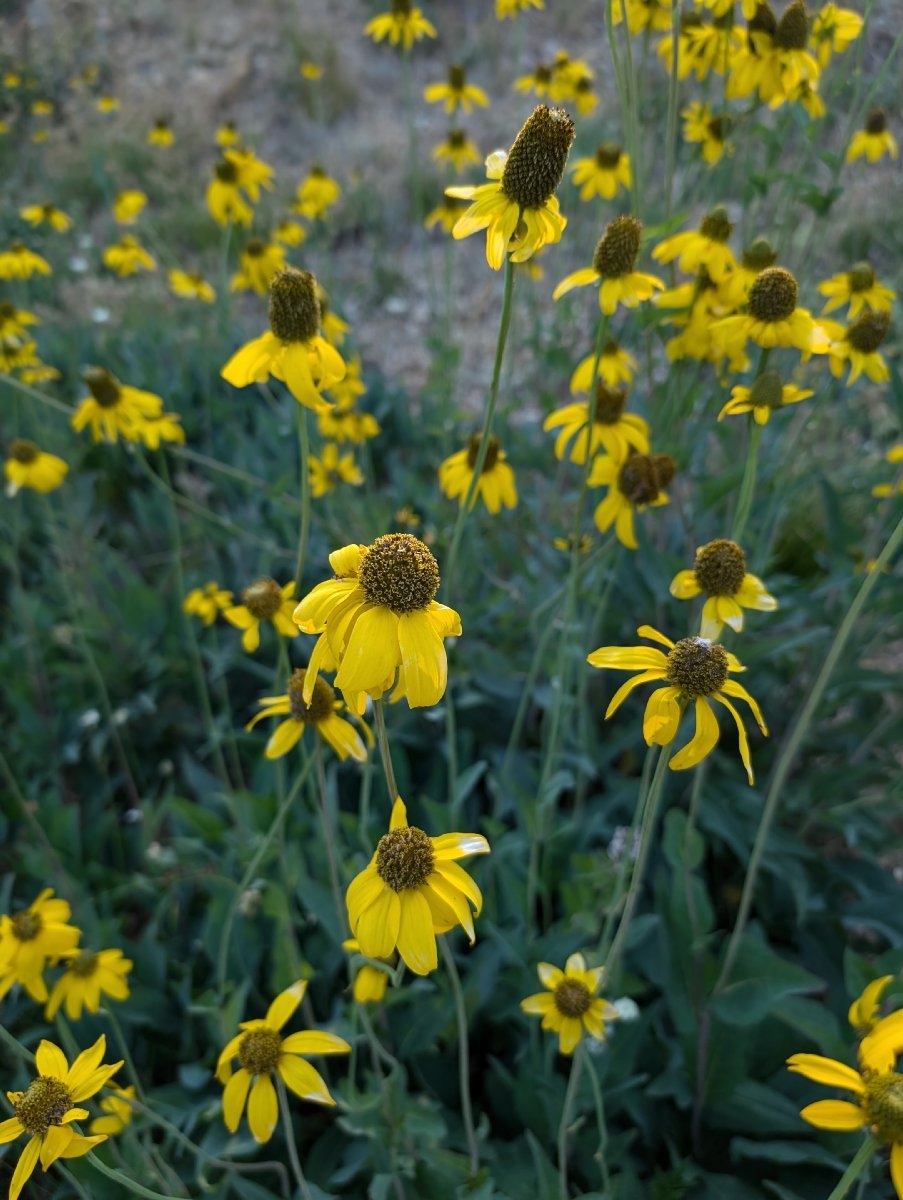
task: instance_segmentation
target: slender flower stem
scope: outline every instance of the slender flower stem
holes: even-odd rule
[[[764,427],[751,420],[747,458],[731,532],[731,541],[740,542],[750,514],[755,487],[759,447]]]
[[[569,1195],[568,1178],[568,1152],[567,1148],[569,1129],[572,1117],[572,1112],[578,1091],[580,1078],[583,1066],[585,1050],[581,1041],[577,1047],[572,1059],[568,1083],[562,1110],[558,1134],[559,1186],[560,1200],[568,1200]]]
[[[676,154],[678,98],[679,81],[678,76],[679,39],[681,19],[681,0],[672,0],[671,13],[671,32],[672,40],[669,83],[666,134],[665,187],[665,219],[670,218],[672,205],[673,181]]]
[[[420,171],[420,160],[413,94],[413,79],[410,49],[404,49],[402,55],[405,110],[408,130],[408,149],[409,159],[408,166],[411,190],[412,212],[412,220],[419,225],[422,209],[422,193]]]
[[[459,1069],[459,1082],[462,1114],[469,1151],[471,1178],[475,1178],[479,1170],[480,1162],[479,1147],[475,1129],[470,1092],[469,1071],[469,1044],[468,1023],[463,989],[452,952],[443,936],[439,941],[453,991],[458,1033]]]
[[[301,509],[301,520],[294,578],[296,597],[300,599],[302,592],[302,579],[309,536],[311,509],[310,484],[309,469],[310,447],[306,408],[298,403],[297,408]]]
[[[589,1069],[588,1074],[593,1094],[599,1140],[598,1150],[594,1156],[598,1162],[603,1185],[603,1190],[606,1197],[611,1191],[611,1183],[607,1163],[608,1135],[603,1096],[597,1073],[597,1069],[591,1053],[587,1051],[586,1055]]]
[[[340,936],[346,927],[346,912],[342,897],[342,891],[331,818],[329,810],[327,785],[321,740],[319,736],[315,734],[315,755],[318,796],[321,822],[327,854],[331,885],[335,902]]]
[[[118,1184],[122,1189],[135,1195],[143,1197],[147,1200],[184,1200],[184,1197],[175,1197],[171,1195],[158,1192],[145,1187],[115,1168],[109,1166],[96,1156],[95,1152],[90,1152],[84,1157],[86,1161],[100,1173]]]
[[[275,1080],[281,1117],[286,1128],[286,1135],[285,1139],[291,1170],[304,1200],[315,1200],[302,1170],[294,1135],[291,1114],[288,1104],[285,1088],[282,1078],[277,1075]]]
[[[759,870],[770,830],[787,779],[808,733],[812,720],[832,675],[843,655],[857,619],[880,581],[885,567],[903,541],[903,517],[887,540],[872,569],[867,575],[841,623],[817,677],[775,764],[747,869],[737,916],[720,974],[712,994],[717,995],[726,987],[733,969],[751,909]]]
[[[467,492],[460,506],[449,550],[444,562],[445,585],[444,602],[449,603],[455,566],[466,521],[471,510],[486,458],[495,410],[497,405],[502,365],[511,317],[514,274],[514,264],[506,257],[502,303],[494,364],[479,446],[473,468],[473,472]]]
[[[392,763],[391,752],[386,726],[384,709],[382,700],[374,700],[373,705],[377,738],[391,806],[399,794]]]
[[[877,1147],[877,1143],[872,1136],[868,1136],[863,1143],[840,1180],[830,1194],[827,1200],[843,1200],[871,1160]]]

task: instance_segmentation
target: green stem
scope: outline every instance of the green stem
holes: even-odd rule
[[[375,723],[378,743],[391,807],[399,795],[392,762],[390,746],[385,721],[384,709],[382,700],[375,700],[373,704]]]
[[[300,469],[301,521],[294,579],[296,597],[300,599],[302,592],[302,578],[309,536],[311,509],[309,467],[310,447],[306,408],[299,404],[297,413]]]
[[[405,108],[408,130],[409,174],[410,178],[413,222],[419,224],[423,207],[421,196],[420,159],[413,98],[413,81],[410,49],[402,51],[404,95]]]
[[[342,896],[342,891],[331,818],[329,808],[327,786],[321,738],[315,733],[315,758],[320,817],[326,847],[331,886],[335,903],[338,920],[338,929],[340,938],[346,926],[346,912]]]
[[[291,1116],[284,1084],[281,1077],[277,1075],[275,1080],[276,1084],[280,1113],[285,1127],[285,1139],[291,1170],[304,1200],[315,1200],[302,1170],[293,1129]]]
[[[681,19],[681,0],[672,0],[671,15],[671,30],[672,42],[669,81],[666,138],[665,185],[665,217],[666,221],[670,218],[672,205],[673,179],[676,155],[678,99],[679,82],[678,77],[679,39]]]
[[[611,1193],[611,1183],[607,1163],[608,1138],[607,1125],[605,1115],[603,1095],[592,1054],[587,1053],[589,1069],[589,1078],[593,1094],[599,1140],[599,1149],[594,1157],[598,1160],[603,1186],[603,1191],[606,1196]]]
[[[746,463],[730,537],[732,541],[739,543],[745,529],[751,511],[756,479],[759,447],[764,427],[751,420],[751,425]]]
[[[886,542],[871,571],[867,575],[839,627],[819,673],[774,768],[747,869],[739,909],[722,968],[714,989],[716,996],[726,986],[732,972],[751,909],[758,873],[768,837],[786,781],[809,731],[813,717],[835,668],[843,655],[857,619],[882,578],[885,567],[903,541],[903,517]]]
[[[32,806],[23,795],[4,755],[0,749],[0,772],[5,778],[10,794],[17,803],[22,818],[26,823],[35,842],[40,844],[49,861],[53,866],[53,873],[56,879],[66,882],[67,888],[73,896],[78,889],[73,888],[72,877],[65,868],[55,848],[32,810]]]
[[[578,1045],[572,1059],[568,1083],[562,1110],[558,1134],[559,1182],[559,1190],[560,1200],[568,1200],[569,1195],[568,1178],[568,1157],[567,1144],[572,1112],[578,1091],[580,1076],[582,1072],[585,1050],[582,1040]]]
[[[154,1191],[131,1179],[126,1175],[118,1170],[107,1165],[92,1151],[85,1156],[85,1160],[103,1175],[115,1182],[127,1191],[150,1200],[184,1200],[184,1197],[178,1197]]]
[[[877,1143],[873,1137],[868,1136],[862,1144],[856,1155],[838,1183],[829,1195],[828,1200],[843,1200],[870,1161],[877,1147]]]
[[[474,1124],[469,1081],[469,1039],[467,1015],[463,990],[452,951],[448,947],[446,940],[443,936],[440,940],[441,949],[452,986],[458,1033],[459,1081],[462,1114],[469,1152],[471,1179],[475,1179],[479,1170],[480,1162],[479,1147]]]

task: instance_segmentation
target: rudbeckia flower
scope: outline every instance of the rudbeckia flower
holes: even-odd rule
[[[560,429],[555,442],[555,456],[561,461],[568,452],[572,462],[584,464],[588,455],[593,458],[600,448],[613,459],[622,463],[633,453],[647,454],[649,449],[648,424],[643,418],[626,412],[627,390],[610,388],[600,378],[597,382],[594,400],[573,403],[548,415],[543,424],[543,430]]]
[[[642,512],[647,507],[656,507],[669,503],[669,497],[663,489],[673,480],[676,467],[670,456],[651,456],[647,454],[634,454],[624,462],[602,455],[595,459],[587,482],[589,487],[608,486],[608,495],[595,509],[594,520],[600,532],[605,533],[614,525],[617,539],[629,549],[637,549],[638,545],[634,531],[634,510]]]
[[[776,371],[768,370],[758,377],[750,388],[736,384],[731,391],[731,398],[720,411],[717,420],[721,420],[727,415],[738,415],[752,412],[755,423],[764,426],[776,410],[799,402],[815,394],[811,389],[801,389],[793,385],[782,383],[780,376]]]
[[[255,238],[247,242],[241,251],[240,270],[233,276],[230,286],[232,291],[252,290],[260,295],[266,295],[276,272],[285,269],[285,250],[278,242],[266,243],[260,239]]]
[[[307,981],[298,981],[278,995],[270,1005],[264,1018],[241,1022],[239,1034],[232,1038],[220,1054],[216,1069],[216,1078],[225,1085],[223,1096],[223,1113],[226,1126],[232,1134],[236,1131],[246,1106],[248,1122],[253,1139],[261,1144],[269,1141],[277,1125],[279,1112],[274,1076],[282,1080],[286,1087],[302,1099],[329,1106],[335,1103],[323,1078],[302,1056],[345,1054],[352,1048],[345,1040],[325,1031],[302,1031],[283,1037],[280,1032],[294,1014],[306,991]],[[232,1059],[238,1059],[238,1070],[233,1072]]]
[[[11,301],[0,301],[0,342],[28,337],[28,326],[40,323],[39,317],[28,311],[18,309]]]
[[[666,685],[653,692],[647,703],[643,724],[643,734],[647,745],[670,745],[676,738],[681,720],[691,701],[695,709],[696,729],[692,740],[668,761],[672,770],[684,770],[696,765],[714,749],[719,737],[718,725],[710,701],[717,701],[729,710],[738,728],[740,752],[750,784],[754,782],[747,734],[740,716],[730,699],[741,699],[748,704],[763,734],[768,734],[759,706],[742,685],[729,678],[729,674],[745,670],[734,655],[721,646],[701,637],[686,638],[675,643],[650,626],[644,625],[637,630],[639,635],[665,646],[668,652],[646,647],[602,647],[589,655],[587,661],[594,667],[640,672],[618,688],[606,710],[605,719],[609,719],[636,685],[662,680]]]
[[[214,623],[218,615],[232,605],[233,594],[230,590],[221,589],[217,582],[210,581],[201,588],[194,589],[188,593],[183,602],[182,609],[185,614],[197,616],[206,627]]]
[[[140,190],[126,190],[118,194],[114,202],[113,211],[114,220],[121,224],[133,224],[138,218],[148,202],[148,196]]]
[[[460,614],[434,600],[440,581],[438,565],[426,544],[409,534],[396,533],[382,536],[369,546],[351,544],[329,554],[334,578],[317,585],[296,607],[293,619],[304,633],[321,635],[310,658],[303,699],[309,704],[318,669],[337,670],[335,682],[352,710],[362,714],[367,693],[377,700],[394,685],[393,699],[405,697],[410,707],[434,705],[444,696],[447,679],[447,661],[443,638],[462,634]]]
[[[39,226],[43,224],[49,224],[56,232],[65,232],[72,227],[72,219],[54,204],[46,202],[42,204],[24,207],[19,210],[19,216],[33,226]]]
[[[829,2],[823,6],[816,16],[812,26],[811,37],[815,47],[819,64],[822,69],[827,67],[833,54],[842,54],[855,39],[860,35],[863,24],[863,17],[852,10],[841,8],[835,3]]]
[[[525,11],[531,7],[541,11],[544,7],[544,0],[495,0],[495,16],[500,20],[516,16],[518,12]]]
[[[101,441],[116,442],[120,434],[128,440],[139,442],[144,424],[162,417],[164,401],[157,395],[122,384],[109,372],[99,367],[85,371],[83,378],[92,395],[81,400],[71,420],[72,427],[77,433],[89,426],[94,443]]]
[[[216,298],[216,293],[212,285],[208,283],[198,271],[188,272],[177,269],[171,269],[168,275],[170,291],[174,295],[185,298],[199,299],[207,303],[213,303]]]
[[[298,402],[318,413],[327,411],[331,407],[320,392],[342,379],[345,373],[345,363],[339,354],[320,334],[321,313],[315,276],[289,267],[276,273],[271,284],[269,309],[270,331],[247,343],[235,353],[221,371],[221,376],[236,387],[244,387],[256,382],[265,382],[271,374],[286,384]]]
[[[851,385],[863,373],[874,382],[885,382],[890,378],[889,368],[879,350],[890,328],[890,314],[886,311],[867,311],[847,328],[833,321],[823,321],[820,326],[830,339],[828,348],[829,364],[832,374],[839,378],[848,363],[851,369],[847,381]]]
[[[35,274],[51,275],[51,265],[40,255],[30,250],[20,241],[15,241],[5,250],[0,252],[0,279],[29,279]]]
[[[309,473],[312,498],[317,499],[333,491],[340,482],[355,486],[361,486],[364,482],[364,478],[350,451],[340,455],[338,444],[328,441],[323,447],[319,457],[311,455],[309,459]]]
[[[296,198],[291,207],[292,211],[296,212],[308,219],[313,220],[325,216],[329,209],[335,205],[341,196],[341,188],[337,180],[329,176],[323,168],[315,165],[296,188]]]
[[[671,594],[679,599],[688,599],[704,594],[707,598],[703,608],[700,632],[702,638],[712,640],[718,638],[725,623],[737,633],[743,630],[743,608],[750,608],[760,611],[775,611],[778,603],[767,591],[759,578],[746,572],[746,557],[741,547],[734,541],[718,539],[698,549],[696,553],[694,568],[679,572],[672,581],[670,587]]]
[[[126,977],[133,967],[132,961],[124,957],[120,949],[115,948],[94,952],[84,949],[70,952],[64,957],[67,965],[64,974],[58,979],[50,993],[45,1012],[46,1020],[51,1021],[62,1004],[69,1020],[79,1020],[85,1007],[91,1013],[98,1013],[102,995],[121,1001],[128,998],[129,990]]]
[[[760,99],[774,108],[788,99],[805,82],[816,88],[820,73],[818,62],[807,49],[809,32],[808,15],[803,0],[792,0],[776,25],[771,45],[766,49],[761,49],[757,82]]]
[[[453,129],[448,132],[445,140],[436,145],[432,153],[433,159],[439,162],[447,162],[451,164],[455,172],[460,173],[468,162],[476,163],[480,162],[480,155],[476,146],[469,138],[465,131],[460,129]],[[447,194],[447,199],[454,200],[452,196]],[[462,210],[458,207],[458,213],[459,219]]]
[[[616,388],[621,384],[630,385],[638,368],[637,361],[631,353],[619,345],[616,341],[609,339],[605,344],[598,363],[597,378],[611,388]],[[591,353],[580,362],[572,374],[569,386],[571,393],[576,394],[590,391],[593,384],[592,373],[596,358],[595,353]]]
[[[681,113],[684,120],[683,135],[685,142],[700,144],[704,161],[710,165],[717,163],[725,153],[733,153],[733,144],[728,140],[732,129],[732,121],[730,117],[723,114],[714,115],[709,105],[699,102],[693,102]]]
[[[291,619],[294,608],[295,583],[291,581],[281,586],[275,580],[262,576],[242,591],[241,604],[223,609],[223,615],[233,626],[243,631],[242,646],[247,653],[254,653],[259,647],[261,621],[270,621],[281,636],[291,638],[297,637],[299,632]]]
[[[851,141],[846,154],[846,162],[852,162],[863,156],[870,162],[876,162],[885,154],[895,160],[899,154],[899,146],[894,136],[887,128],[887,118],[883,109],[875,108],[868,115],[864,129],[856,132]]]
[[[451,234],[458,220],[464,211],[465,203],[448,196],[443,196],[441,203],[429,212],[424,220],[424,225],[427,230],[431,230],[439,225],[447,234]]]
[[[19,983],[36,1002],[44,1003],[49,997],[42,973],[49,962],[54,963],[77,946],[81,931],[68,923],[72,911],[67,901],[54,897],[53,888],[43,890],[31,905],[24,909],[0,916],[0,1000],[4,997],[15,983]]]
[[[165,148],[171,146],[175,140],[175,135],[168,121],[162,118],[157,118],[147,135],[147,143]]]
[[[869,262],[860,262],[848,272],[837,275],[818,285],[818,291],[828,298],[824,311],[829,312],[841,307],[845,304],[849,304],[849,318],[854,319],[867,309],[890,312],[896,293],[876,280],[874,271]]]
[[[506,456],[495,436],[491,434],[478,482],[471,501],[471,509],[475,504],[477,499],[481,497],[492,515],[498,514],[503,506],[513,510],[518,500],[513,470],[506,461]],[[441,489],[445,495],[463,505],[471,485],[481,442],[481,434],[476,433],[469,440],[468,447],[453,454],[440,465],[438,474]]]
[[[356,971],[353,982],[353,997],[356,1003],[360,1004],[369,1003],[379,1003],[383,1000],[389,980],[389,973],[382,970],[365,961]],[[352,954],[360,954],[360,945],[355,937],[342,941],[342,948]]]
[[[137,428],[137,440],[150,450],[158,450],[163,442],[185,445],[185,432],[181,425],[179,415],[172,413],[162,413],[155,417],[145,419]]]
[[[851,1004],[848,1013],[848,1022],[860,1037],[864,1037],[874,1029],[879,1022],[877,1015],[883,994],[891,982],[896,978],[892,975],[886,975],[872,980],[864,989],[860,996]]]
[[[607,200],[613,199],[619,189],[629,190],[632,185],[632,175],[629,155],[614,143],[605,143],[597,148],[595,155],[578,159],[571,169],[573,183],[580,188],[579,196],[582,201],[589,201],[598,196]]]
[[[294,247],[300,245],[306,240],[307,234],[303,226],[297,221],[286,220],[279,223],[273,230],[273,237],[274,241],[280,242],[284,245]]]
[[[715,322],[712,327],[713,334],[725,353],[743,353],[748,338],[763,348],[794,347],[802,351],[822,350],[822,337],[808,311],[797,307],[798,285],[792,273],[780,267],[769,267],[758,274],[749,291],[745,313],[726,317]]]
[[[110,1093],[98,1101],[98,1107],[104,1115],[93,1119],[88,1129],[91,1134],[102,1134],[108,1136],[114,1136],[119,1133],[130,1123],[135,1110],[132,1100],[136,1099],[136,1089],[134,1085],[129,1085],[123,1088],[113,1088]]]
[[[102,1034],[91,1048],[80,1053],[70,1066],[62,1050],[47,1040],[40,1041],[35,1057],[38,1075],[24,1092],[8,1092],[7,1096],[15,1111],[15,1116],[0,1122],[0,1144],[5,1144],[24,1134],[30,1136],[12,1175],[8,1200],[16,1200],[39,1161],[44,1172],[58,1159],[82,1157],[106,1139],[106,1135],[83,1136],[74,1132],[70,1123],[86,1119],[90,1114],[79,1104],[95,1094],[123,1064],[100,1064],[106,1049],[105,1038]]]
[[[424,17],[421,8],[411,6],[410,0],[391,0],[392,5],[391,12],[379,15],[368,22],[363,31],[365,35],[370,37],[377,43],[387,39],[392,46],[401,45],[405,52],[410,52],[415,41],[428,37],[434,38],[438,35],[435,27]]]
[[[120,241],[105,248],[102,256],[103,264],[124,278],[141,270],[151,271],[156,269],[156,260],[144,249],[133,235],[124,235]]]
[[[69,469],[64,460],[52,454],[42,451],[38,445],[33,442],[22,439],[14,439],[8,446],[8,457],[4,465],[4,471],[7,482],[7,494],[13,496],[23,488],[29,488],[44,494],[54,491],[61,486]]]
[[[438,968],[436,936],[461,924],[473,944],[475,937],[471,904],[478,916],[483,905],[480,889],[455,860],[471,855],[489,853],[488,841],[479,834],[450,833],[432,839],[423,830],[408,825],[404,803],[399,796],[393,804],[389,832],[382,837],[368,866],[351,883],[346,894],[349,924],[364,956],[387,959],[396,949],[411,971],[422,976]]]
[[[574,953],[568,957],[564,970],[544,962],[538,964],[537,969],[540,981],[546,990],[523,999],[519,1004],[524,1012],[542,1017],[542,1028],[559,1034],[559,1050],[562,1055],[571,1055],[583,1037],[587,1035],[599,1041],[606,1040],[605,1022],[616,1020],[618,1013],[612,1005],[597,995],[603,981],[605,972],[603,967],[588,969],[582,954]]]
[[[489,102],[486,93],[478,86],[467,83],[465,67],[458,65],[450,65],[448,72],[448,82],[429,85],[424,91],[424,98],[429,103],[443,103],[446,114],[454,113],[459,107],[469,114],[475,105],[486,107]]]
[[[704,218],[698,230],[675,234],[663,240],[652,252],[652,258],[661,263],[667,263],[677,259],[681,270],[688,273],[695,273],[703,267],[716,285],[736,267],[734,256],[727,243],[733,228],[725,210],[720,207],[715,209]]]
[[[656,277],[634,271],[641,244],[642,224],[633,217],[621,216],[609,223],[598,243],[593,258],[593,265],[570,274],[558,284],[553,293],[553,300],[558,299],[573,288],[599,283],[599,302],[601,310],[606,316],[612,315],[619,305],[631,308],[652,297],[655,291],[664,289],[664,284]]]
[[[541,105],[536,107],[519,133],[508,154],[496,152],[486,160],[487,177],[494,182],[478,187],[455,187],[446,189],[446,195],[473,201],[454,228],[453,237],[460,239],[487,228],[487,261],[492,269],[500,269],[507,253],[513,262],[525,262],[544,245],[560,241],[567,220],[561,216],[555,192],[560,183],[575,134],[573,122],[564,110]]]
[[[304,669],[295,669],[289,679],[286,695],[265,697],[259,701],[261,709],[245,727],[250,731],[261,719],[277,716],[286,717],[272,733],[264,752],[267,759],[274,760],[284,756],[298,743],[307,726],[311,726],[333,749],[342,761],[350,757],[359,762],[366,761],[367,753],[362,740],[351,724],[338,715],[343,706],[337,699],[334,690],[322,679],[316,676],[310,701],[303,699],[304,684],[307,673]]]

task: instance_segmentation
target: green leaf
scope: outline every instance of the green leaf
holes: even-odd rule
[[[739,1026],[750,1026],[759,1022],[789,996],[824,989],[824,981],[802,968],[777,955],[762,939],[761,933],[751,928],[742,941],[733,974],[733,982],[711,1001],[710,1010],[726,1023]]]

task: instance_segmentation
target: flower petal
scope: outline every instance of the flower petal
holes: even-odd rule
[[[719,735],[718,722],[711,707],[706,698],[700,697],[695,701],[696,727],[692,740],[670,759],[669,767],[674,770],[687,769],[697,764],[709,754],[717,743]]]
[[[679,694],[676,688],[669,686],[655,690],[648,699],[643,719],[643,733],[647,744],[668,745],[676,736],[681,716],[682,710],[677,698]]]
[[[401,906],[399,894],[385,887],[372,905],[361,912],[356,928],[351,928],[359,942],[363,955],[373,958],[388,958],[396,947],[398,940],[401,917]]]
[[[265,1020],[267,1026],[279,1032],[294,1013],[301,1002],[307,989],[307,980],[298,980],[280,993],[271,1003],[268,1009]]]
[[[280,1059],[278,1070],[287,1087],[300,1098],[326,1105],[334,1105],[335,1103],[324,1080],[312,1065],[304,1060],[293,1055],[286,1055]]]
[[[867,1123],[867,1116],[860,1107],[849,1102],[837,1100],[823,1100],[811,1104],[803,1108],[800,1113],[802,1118],[818,1128],[839,1131],[853,1131],[860,1128]]]
[[[282,1041],[281,1051],[289,1055],[320,1055],[343,1054],[349,1053],[351,1048],[348,1042],[336,1035],[325,1031],[313,1030],[309,1031],[305,1030],[290,1035]]]
[[[419,975],[425,975],[436,969],[438,965],[436,942],[431,912],[425,896],[417,889],[410,889],[400,895],[400,920],[397,938],[398,951],[410,970]]]
[[[245,1068],[241,1068],[227,1081],[223,1094],[223,1112],[225,1125],[231,1133],[236,1133],[245,1105],[252,1077]]]
[[[40,1136],[33,1136],[23,1150],[12,1177],[9,1190],[9,1200],[17,1200],[24,1185],[30,1177],[37,1164],[41,1142]]]
[[[58,1047],[44,1038],[40,1043],[36,1052],[35,1060],[39,1075],[52,1077],[62,1081],[66,1079],[69,1072],[69,1065],[63,1051]]]
[[[789,1071],[801,1074],[814,1081],[828,1086],[849,1090],[859,1095],[864,1095],[865,1089],[861,1075],[857,1071],[843,1063],[823,1056],[807,1053],[799,1053],[788,1058],[787,1063]]]
[[[255,1141],[262,1144],[269,1141],[278,1122],[278,1105],[276,1091],[270,1075],[265,1074],[258,1076],[251,1090],[248,1102],[248,1122]]]

